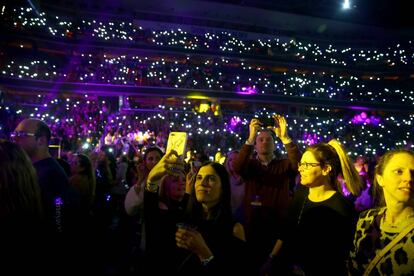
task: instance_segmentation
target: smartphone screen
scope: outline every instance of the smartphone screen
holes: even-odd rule
[[[187,137],[187,133],[185,132],[171,132],[169,135],[166,151],[167,154],[170,150],[174,150],[177,152],[178,156],[184,156],[185,151],[186,149]]]

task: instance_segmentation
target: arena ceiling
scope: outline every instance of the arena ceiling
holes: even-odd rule
[[[343,0],[254,0],[207,0],[212,2],[229,3],[237,5],[254,7],[297,14],[331,19],[348,22],[359,23],[369,25],[391,28],[407,28],[414,27],[414,17],[412,14],[412,1],[406,0],[350,0],[351,7],[348,11],[342,9]]]
[[[408,29],[414,28],[414,17],[412,13],[411,5],[412,1],[408,0],[350,0],[351,9],[343,11],[342,6],[344,0],[214,0],[190,1],[185,3],[188,4],[200,2],[210,2],[235,5],[241,7],[250,7],[262,9],[315,17],[332,19],[344,22],[360,23],[361,24],[388,28],[397,29],[401,28]],[[108,0],[18,0],[13,3],[21,1],[32,4],[39,7],[43,5],[58,5],[64,7],[79,9],[88,9],[104,11],[116,10],[120,12],[128,13],[131,9],[139,10],[142,3],[149,0],[143,0],[139,1],[133,0],[120,0],[116,1]],[[176,1],[177,5],[181,1]]]

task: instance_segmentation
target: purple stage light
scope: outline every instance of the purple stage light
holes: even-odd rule
[[[237,116],[233,116],[230,120],[230,122],[228,126],[228,130],[234,131],[238,124],[239,124],[243,121]]]
[[[237,86],[237,93],[240,94],[248,95],[257,94],[257,89],[254,87],[248,86],[246,87],[242,86],[244,87]]]
[[[357,114],[352,118],[351,122],[354,124],[366,124],[375,125],[375,126],[379,124],[381,120],[380,121],[380,117],[376,117],[372,115],[369,118],[367,114],[368,113],[363,112],[359,114]]]
[[[315,133],[306,133],[308,132],[304,133],[303,138],[304,143],[308,145],[312,145],[318,143],[320,139]]]

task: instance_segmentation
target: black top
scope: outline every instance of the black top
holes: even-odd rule
[[[187,251],[187,259],[181,261],[178,273],[177,275],[189,276],[192,275],[208,276],[223,275],[252,275],[251,259],[251,255],[248,254],[247,246],[245,242],[235,237],[230,233],[223,231],[222,227],[212,221],[204,221],[198,226],[197,230],[200,232],[214,256],[213,260],[205,266],[202,265],[199,259],[196,255],[192,254]]]
[[[289,263],[297,265],[302,268],[306,275],[346,275],[346,260],[350,249],[355,228],[355,224],[357,216],[352,204],[343,196],[338,192],[328,199],[321,202],[313,202],[308,199],[309,189],[302,187],[296,191],[292,204],[289,209],[289,220],[283,240],[285,241],[284,247],[287,251],[287,255],[289,259]]]
[[[146,275],[163,275],[168,272],[168,275],[171,275],[178,263],[188,252],[176,246],[175,235],[177,228],[176,224],[184,221],[185,211],[189,197],[188,193],[185,195],[182,201],[171,201],[168,207],[168,210],[163,210],[158,207],[159,200],[158,193],[154,193],[146,191],[144,193],[144,217],[145,221],[146,256],[145,267]]]
[[[73,227],[79,214],[80,208],[80,197],[78,193],[69,183],[68,178],[63,169],[55,159],[50,157],[39,161],[33,164],[36,170],[38,177],[38,181],[41,191],[43,206],[47,222],[56,232],[62,232],[69,228]]]
[[[175,234],[177,230],[177,223],[184,223],[188,221],[186,214],[186,206],[190,196],[186,194],[185,198],[180,202],[172,202],[167,210],[161,210],[158,206],[158,194],[145,191],[144,196],[144,212],[146,236],[146,254],[145,269],[146,275],[240,275],[251,275],[247,267],[249,263],[245,242],[242,241],[232,236],[231,231],[226,231],[220,225],[210,221],[203,220],[197,227],[213,254],[214,258],[208,265],[203,266],[197,256],[189,251],[176,247]]]

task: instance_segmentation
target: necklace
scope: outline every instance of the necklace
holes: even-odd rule
[[[406,227],[412,223],[414,222],[414,214],[411,214],[407,216],[403,219],[396,223],[391,223],[387,221],[386,216],[386,210],[381,220],[380,227],[383,231],[387,232],[396,233],[400,232]]]

